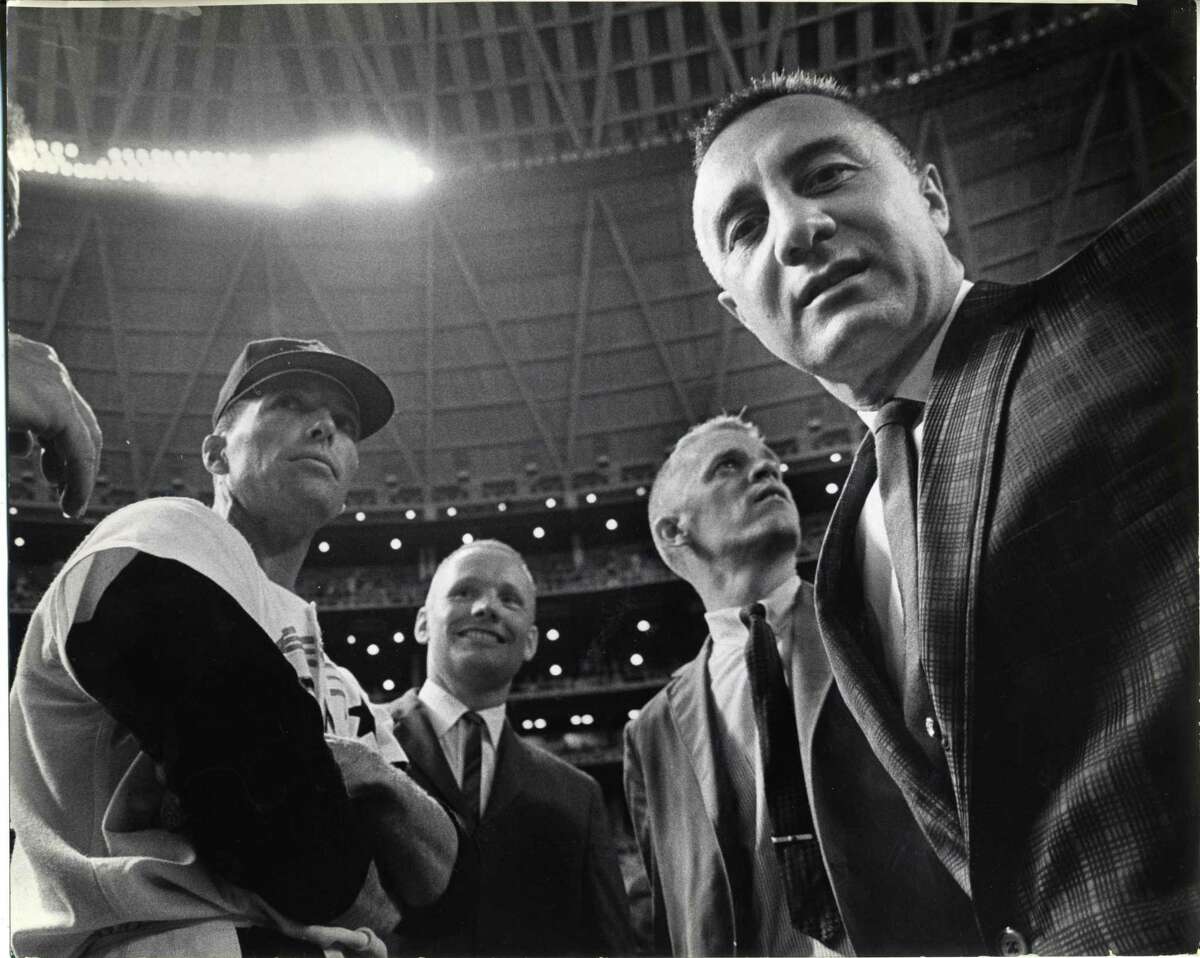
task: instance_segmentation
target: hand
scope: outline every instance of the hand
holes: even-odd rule
[[[383,886],[395,900],[412,907],[425,907],[439,898],[447,887],[458,851],[457,833],[446,811],[405,773],[391,766],[376,752],[357,740],[326,734],[326,740],[339,767],[356,812],[362,816],[375,848],[375,860]]]
[[[66,369],[51,346],[9,332],[8,337],[8,429],[29,434],[42,446],[41,467],[44,477],[58,488],[60,505],[65,515],[76,517],[82,514],[92,493],[102,445],[102,433],[92,409],[75,388]]]

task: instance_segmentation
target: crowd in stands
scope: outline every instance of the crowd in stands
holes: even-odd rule
[[[579,563],[571,553],[532,554],[526,557],[541,595],[584,593],[656,583],[674,579],[647,542],[586,549]],[[430,582],[412,565],[380,565],[372,566],[312,566],[301,571],[296,590],[307,599],[317,602],[321,608],[339,609],[354,608],[417,607],[423,602]],[[9,579],[9,607],[16,611],[31,611],[61,565],[27,565],[13,561]],[[828,515],[805,515],[801,558],[816,558]]]

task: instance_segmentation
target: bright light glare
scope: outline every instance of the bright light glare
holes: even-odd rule
[[[190,195],[214,196],[229,200],[293,207],[313,200],[330,199],[362,203],[389,198],[407,198],[425,190],[435,177],[433,170],[410,150],[377,137],[360,135],[328,138],[299,149],[282,149],[263,155],[235,152],[111,146],[105,155],[83,157],[77,144],[28,139],[9,145],[16,171],[85,179],[148,183],[159,190]]]

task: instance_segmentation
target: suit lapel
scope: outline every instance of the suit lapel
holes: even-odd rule
[[[860,726],[877,758],[900,788],[939,857],[965,888],[969,883],[965,843],[952,795],[934,786],[927,759],[906,729],[901,708],[886,684],[867,644],[874,644],[865,626],[863,592],[855,535],[858,519],[869,491],[877,476],[873,436],[869,432],[858,450],[828,528],[819,559],[814,590],[817,618],[834,680],[849,711]]]
[[[667,692],[671,715],[677,727],[680,740],[689,747],[692,767],[701,792],[706,812],[715,830],[721,818],[720,791],[712,746],[716,740],[710,714],[710,695],[708,687],[707,664],[711,650],[711,637],[705,641],[699,654],[677,672],[677,680],[667,686]]]
[[[491,787],[482,818],[485,822],[495,818],[510,804],[520,791],[522,784],[526,779],[526,766],[528,762],[526,751],[530,746],[520,740],[506,718],[496,749],[495,765]]]
[[[718,767],[716,753],[719,742],[713,717],[715,705],[709,685],[708,664],[713,642],[709,636],[696,657],[676,672],[674,680],[667,687],[669,712],[679,739],[686,751],[683,756],[689,763],[700,792],[711,837],[717,874],[713,889],[723,889],[724,895],[709,901],[716,927],[728,928],[731,952],[746,918],[742,911],[749,901],[746,895],[735,897],[734,888],[744,890],[750,881],[736,817],[736,801],[728,774]],[[697,847],[679,853],[691,856],[702,854]]]
[[[918,508],[922,623],[922,657],[934,707],[942,729],[954,794],[964,822],[969,824],[969,717],[974,670],[974,622],[971,603],[978,591],[980,568],[984,551],[1001,428],[1016,360],[1029,333],[1031,314],[1028,288],[978,283],[964,301],[939,354],[926,415]]]
[[[404,697],[402,709],[398,714],[393,731],[410,758],[412,774],[428,789],[465,819],[467,811],[463,798],[425,709],[415,690],[410,689]]]

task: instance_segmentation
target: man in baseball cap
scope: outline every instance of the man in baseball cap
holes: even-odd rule
[[[340,512],[357,469],[359,442],[385,425],[394,409],[391,392],[375,372],[315,340],[277,339],[250,342],[237,357],[220,391],[201,453],[215,490],[212,508],[190,499],[156,497],[107,516],[70,558],[34,614],[18,662],[11,698],[13,862],[12,939],[15,954],[319,955],[321,947],[378,955],[403,914],[434,904],[448,886],[459,845],[450,817],[401,771],[407,760],[384,713],[377,713],[355,678],[325,655],[314,607],[294,593],[296,577],[316,531]]]

